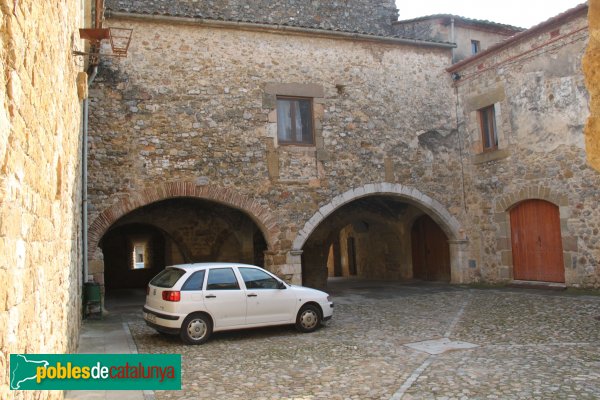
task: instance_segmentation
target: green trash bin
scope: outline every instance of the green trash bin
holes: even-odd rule
[[[101,288],[99,284],[95,282],[84,282],[84,288],[83,292],[84,296],[84,308],[86,317],[96,317],[98,318],[102,316],[101,297]]]

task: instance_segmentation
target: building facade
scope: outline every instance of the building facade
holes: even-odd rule
[[[473,223],[480,228],[472,231],[471,241],[477,242],[482,256],[476,257],[484,263],[481,269],[485,280],[513,280],[563,282],[570,286],[598,286],[598,256],[600,249],[595,239],[599,221],[593,206],[599,200],[597,171],[587,165],[584,128],[588,115],[589,96],[584,81],[581,62],[588,41],[587,6],[583,5],[570,10],[448,69],[456,78],[455,85],[459,100],[459,119],[466,141],[469,158],[467,165],[469,179],[468,202]]]
[[[90,159],[90,272],[108,288],[145,285],[149,277],[168,264],[214,260],[251,262],[262,265],[293,282],[324,288],[328,276],[355,276],[378,279],[418,279],[464,282],[550,281],[572,286],[598,287],[597,252],[592,236],[598,220],[592,209],[597,172],[585,166],[584,129],[588,100],[580,65],[587,38],[586,5],[516,39],[481,52],[477,61],[489,57],[511,60],[526,51],[527,68],[513,60],[500,68],[467,60],[452,67],[452,44],[394,36],[381,29],[361,33],[360,17],[348,10],[361,10],[359,3],[333,10],[328,21],[316,20],[297,5],[305,19],[290,24],[250,17],[242,22],[231,14],[209,14],[203,9],[154,3],[142,9],[108,1],[107,23],[134,29],[134,38],[128,59],[103,62],[92,96]],[[561,254],[557,276],[514,273],[515,244],[509,230],[512,207],[532,198],[557,206]],[[498,143],[493,152],[483,151],[478,111],[493,104]],[[543,103],[537,85],[542,82],[550,88]],[[534,54],[523,49],[533,44],[543,49]],[[391,9],[386,1],[373,13]],[[570,30],[560,50],[553,48]],[[553,62],[546,50],[557,51]],[[578,223],[581,212],[590,218]]]
[[[495,70],[453,83],[452,72],[463,75],[468,62],[450,71],[452,47],[443,42],[411,39],[387,35],[380,29],[360,34],[347,32],[349,24],[328,31],[323,26],[337,26],[337,13],[317,25],[306,13],[303,21],[284,25],[262,20],[239,21],[228,14],[219,19],[202,9],[183,8],[163,10],[158,2],[143,9],[127,7],[117,1],[108,3],[107,23],[135,29],[129,58],[104,62],[92,94],[92,133],[90,147],[90,269],[98,281],[110,288],[127,284],[143,287],[149,277],[168,264],[215,260],[259,263],[292,281],[322,288],[328,276],[357,276],[381,279],[423,279],[459,282],[515,280],[508,222],[503,217],[511,206],[530,197],[550,201],[560,208],[563,277],[551,279],[572,286],[598,286],[597,251],[580,230],[594,229],[595,217],[584,227],[575,224],[573,209],[592,206],[584,200],[594,190],[581,182],[594,181],[596,172],[588,169],[576,177],[582,196],[573,199],[568,175],[559,184],[554,173],[562,163],[547,167],[547,154],[557,152],[557,159],[584,162],[583,133],[588,99],[579,65],[587,36],[585,9],[578,10],[579,41],[566,44],[558,57],[564,65],[560,74],[550,67],[542,50],[532,72],[515,71],[508,81],[519,87],[536,75],[553,87],[558,120],[538,127],[552,127],[544,136],[549,143],[538,149],[539,158],[519,156],[525,162],[521,169],[514,168],[516,153],[534,148],[536,141],[521,131],[531,116],[519,114],[524,104],[535,104],[535,91],[514,96],[518,104],[496,106],[500,143],[494,155],[478,148],[477,123],[466,103],[478,105],[496,94],[504,100],[508,84],[484,82]],[[531,43],[516,41],[504,50],[515,55]],[[532,115],[541,122],[550,110],[547,106]],[[570,18],[553,21],[569,33]],[[547,277],[527,276],[524,280],[545,281]],[[348,24],[356,17],[345,12],[343,20]],[[571,153],[579,146],[578,158]]]
[[[437,177],[433,170],[458,171],[451,156],[443,166],[427,162],[428,153],[420,150],[419,133],[440,139],[452,135],[454,123],[450,78],[442,69],[450,63],[450,45],[370,34],[359,35],[307,27],[286,27],[184,17],[148,16],[126,10],[111,10],[107,22],[134,28],[135,36],[128,59],[103,65],[92,94],[93,121],[90,155],[91,252],[93,273],[104,274],[106,287],[113,286],[109,276],[117,261],[103,247],[117,227],[131,237],[136,236],[134,225],[150,226],[166,245],[166,263],[217,260],[257,262],[294,281],[323,287],[331,238],[353,223],[368,223],[371,229],[358,244],[357,256],[366,259],[367,242],[389,248],[372,265],[390,265],[389,271],[364,267],[373,276],[390,276],[410,275],[410,249],[396,250],[397,242],[377,244],[378,226],[384,225],[388,236],[396,238],[421,211],[416,205],[434,200],[425,193],[442,192],[444,177]],[[278,102],[306,101],[310,104],[312,133],[302,140],[278,135]],[[356,202],[355,209],[332,225],[318,222],[343,204]],[[458,239],[458,221],[441,205],[435,212],[447,220],[447,229]],[[449,193],[445,204],[459,203],[457,193]],[[413,163],[428,166],[417,172],[410,170]],[[120,269],[131,268],[127,259]],[[364,207],[357,202],[367,196]]]
[[[84,26],[85,3],[78,0],[55,2],[16,2],[1,0],[0,5],[0,88],[0,188],[0,399],[62,398],[62,392],[46,392],[42,393],[10,391],[9,360],[10,353],[66,353],[75,351],[81,317],[81,231],[81,137],[82,99],[85,95],[86,83],[83,60],[71,52],[83,48],[77,29]]]
[[[401,20],[393,23],[393,32],[401,36],[455,43],[456,47],[453,53],[453,63],[461,61],[478,53],[524,30],[520,28],[490,21],[472,19],[450,14],[438,14],[406,20]]]
[[[212,260],[252,262],[264,266],[290,280],[322,288],[328,276],[354,276],[379,279],[416,279],[462,282],[550,281],[576,287],[600,287],[598,229],[598,93],[597,58],[600,0],[585,4],[452,66],[452,47],[443,40],[409,39],[392,28],[398,12],[393,2],[359,0],[326,3],[270,2],[268,11],[250,1],[229,2],[225,9],[214,2],[168,1],[138,2],[109,1],[106,24],[136,29],[128,59],[104,59],[91,92],[89,179],[89,274],[108,288],[143,286],[156,271],[171,263]],[[85,49],[76,29],[90,25],[88,1],[24,2],[0,0],[0,86],[0,188],[0,398],[62,398],[62,392],[11,392],[8,361],[10,353],[66,353],[75,351],[80,322],[83,244],[81,156],[82,104],[88,83],[83,59],[73,53]],[[581,60],[587,44],[584,80]]]

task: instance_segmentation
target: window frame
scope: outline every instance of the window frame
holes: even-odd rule
[[[206,291],[211,291],[232,290],[236,290],[240,291],[241,290],[240,282],[234,268],[230,267],[221,267],[217,268],[209,268],[206,279]],[[229,287],[209,287],[210,283],[211,273],[219,270],[230,270],[233,275],[235,282],[236,286],[235,288]],[[217,284],[223,285],[223,283],[219,283]]]
[[[313,147],[316,145],[315,138],[315,126],[314,103],[314,98],[310,97],[294,96],[277,95],[276,98],[275,110],[277,117],[277,142],[279,145],[290,146],[294,146]],[[279,116],[279,100],[294,101],[299,101],[301,100],[309,102],[310,118],[310,137],[311,141],[310,143],[294,141],[285,141],[280,138],[279,123],[280,125]],[[292,130],[293,130],[292,135],[294,138],[296,135],[295,124],[291,124]],[[295,107],[290,107],[294,114],[290,117],[294,121],[293,117],[295,113]]]
[[[149,284],[160,288],[173,288],[181,278],[185,275],[186,271],[184,269],[168,267],[163,270],[150,281]],[[163,281],[168,277],[169,281]],[[177,277],[174,281],[173,278],[175,276]]]
[[[471,39],[471,54],[473,55],[477,54],[481,52],[481,42],[478,40]]]
[[[238,270],[244,284],[248,290],[269,290],[278,289],[280,284],[280,280],[276,278],[267,272],[256,268],[246,267],[239,267]],[[275,287],[249,287],[248,283],[251,282],[264,281],[264,279],[260,280],[251,280],[247,281],[245,274],[244,276],[245,271],[253,271],[267,276],[271,279],[276,282]]]
[[[495,107],[493,103],[492,105],[484,107],[478,110],[478,114],[480,129],[482,144],[482,152],[489,152],[498,150],[498,132],[497,128]],[[491,146],[485,146],[489,139]]]

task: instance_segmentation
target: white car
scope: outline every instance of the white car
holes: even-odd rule
[[[327,293],[301,286],[289,285],[264,269],[250,265],[230,263],[199,263],[169,266],[150,281],[143,311],[146,324],[162,333],[178,334],[186,344],[201,344],[207,341],[213,332],[246,328],[293,324],[302,332],[312,332],[320,326],[322,321],[329,320],[332,316],[334,306]]]

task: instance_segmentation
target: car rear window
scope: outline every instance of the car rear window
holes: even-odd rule
[[[161,272],[149,282],[151,285],[164,288],[172,288],[179,279],[185,274],[185,270],[174,268],[167,268]]]

